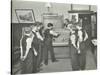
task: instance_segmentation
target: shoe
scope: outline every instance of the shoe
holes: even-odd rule
[[[48,65],[48,63],[46,62],[43,64]]]
[[[41,63],[39,67],[42,67],[44,65],[42,64]]]
[[[40,72],[41,69],[39,68],[37,68],[37,72]]]
[[[60,60],[54,60],[51,62],[58,62]]]

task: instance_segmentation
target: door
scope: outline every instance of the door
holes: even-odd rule
[[[91,14],[79,14],[79,18],[83,19],[82,20],[82,26],[86,31],[88,34],[89,38],[91,38]]]

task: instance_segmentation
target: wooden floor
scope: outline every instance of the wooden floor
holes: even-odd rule
[[[70,52],[69,48],[67,47],[56,47],[54,51],[55,51],[56,58],[60,61],[53,63],[52,63],[50,59],[49,62],[48,66],[43,65],[41,68],[41,71],[38,73],[42,73],[53,72],[59,72],[72,71],[71,65]],[[94,61],[93,56],[90,50],[87,50],[86,61],[86,70],[95,70],[96,68],[95,62]],[[13,68],[14,72],[17,72],[15,73],[19,74],[21,73],[20,64],[20,63],[17,63],[15,66],[18,68]],[[18,69],[19,67],[19,71]]]

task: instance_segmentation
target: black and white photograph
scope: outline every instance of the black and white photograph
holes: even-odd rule
[[[12,0],[11,3],[11,73],[12,75],[21,74],[32,74],[58,72],[65,72],[82,71],[93,70],[97,70],[97,13],[98,15],[97,9],[97,5],[79,4],[64,3],[48,2],[32,1]]]

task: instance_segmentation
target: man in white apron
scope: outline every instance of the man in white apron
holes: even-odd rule
[[[53,24],[52,23],[48,23],[47,27],[48,26],[49,27],[45,30],[44,34],[45,38],[44,39],[44,61],[45,65],[48,65],[48,54],[50,51],[50,54],[52,62],[57,62],[59,60],[56,60],[53,47],[52,42],[52,40],[54,36],[58,37],[60,35],[52,30],[53,28]]]
[[[76,29],[73,30],[72,28],[70,39],[70,44],[71,56],[72,70],[84,70],[85,69],[86,59],[86,47],[85,43],[88,38],[88,36],[85,30],[83,30],[81,26],[76,26]]]
[[[24,28],[22,28],[22,37],[20,41],[20,48],[21,48],[21,60],[22,60],[22,74],[28,74],[28,73],[33,73],[33,69],[34,67],[32,66],[33,65],[33,56],[35,54],[35,55],[37,55],[37,53],[36,50],[31,48],[32,41],[34,37],[34,35],[32,34],[32,28],[31,27],[24,27]],[[34,51],[34,52],[33,51]],[[33,53],[34,53],[34,54]]]

